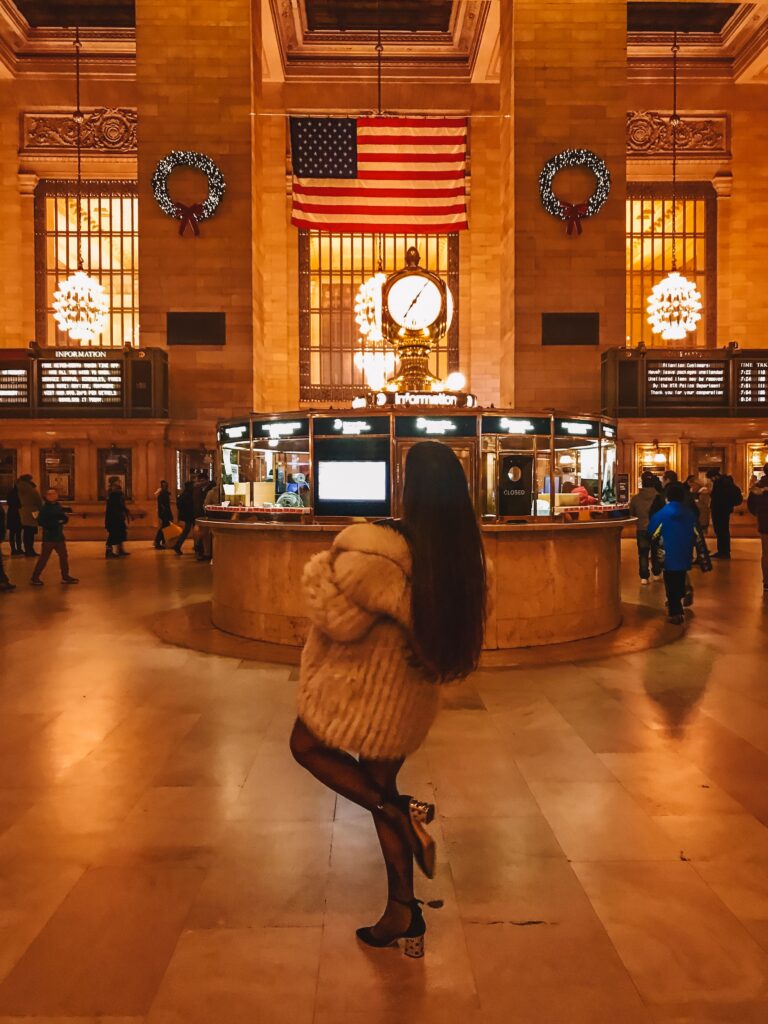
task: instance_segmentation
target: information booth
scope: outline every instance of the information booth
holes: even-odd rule
[[[225,632],[294,649],[302,645],[308,626],[302,610],[300,580],[307,560],[333,543],[335,535],[349,523],[401,515],[406,458],[413,445],[425,440],[439,441],[453,449],[466,474],[470,494],[480,519],[485,549],[494,567],[493,592],[485,645],[490,651],[561,642],[607,633],[621,621],[619,588],[620,538],[628,507],[616,499],[616,421],[603,417],[477,409],[470,405],[415,409],[400,403],[370,408],[250,416],[219,424],[218,449],[222,504],[206,508],[206,523],[214,535],[212,622]]]
[[[218,431],[218,458],[223,501],[212,514],[241,521],[301,515],[302,522],[396,516],[400,515],[406,458],[412,446],[425,439],[436,440],[453,449],[465,472],[473,502],[483,522],[609,516],[621,511],[616,492],[616,422],[605,417],[563,416],[556,414],[467,410],[444,412],[378,411],[370,415],[347,411],[273,416],[256,415],[220,424]]]

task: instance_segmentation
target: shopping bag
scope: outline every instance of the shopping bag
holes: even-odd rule
[[[181,534],[183,532],[181,527],[176,523],[171,523],[162,529],[162,534],[167,545],[172,544]]]
[[[697,559],[697,563],[702,572],[706,573],[712,571],[712,561],[710,553],[708,549],[705,537],[700,529],[696,527],[694,533],[694,542]]]

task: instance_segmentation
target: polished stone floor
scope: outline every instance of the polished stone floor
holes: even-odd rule
[[[760,591],[757,541],[738,540],[733,560],[697,581],[696,610],[685,638],[668,646],[611,660],[482,673],[452,692],[427,744],[404,770],[406,788],[438,803],[439,870],[434,881],[419,883],[419,894],[429,901],[427,955],[423,962],[357,947],[352,930],[378,914],[383,890],[374,834],[366,814],[326,792],[291,762],[287,746],[296,669],[243,662],[163,645],[148,628],[154,614],[207,596],[209,567],[133,544],[133,558],[105,564],[95,543],[74,546],[73,564],[82,586],[61,588],[52,564],[40,591],[27,586],[28,562],[9,563],[20,589],[0,602],[0,1024],[398,1024],[407,1020],[427,1024],[764,1024],[768,1019],[768,610]],[[631,544],[624,546],[625,599],[662,606],[662,587],[638,587]]]

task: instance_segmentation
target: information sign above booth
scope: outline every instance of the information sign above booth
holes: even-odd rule
[[[29,418],[39,415],[49,417],[166,417],[168,408],[167,354],[159,349],[74,349],[34,350],[36,351],[0,350],[0,417]]]
[[[737,416],[766,415],[768,411],[768,353],[759,350],[747,351],[738,349],[700,350],[627,349],[618,347],[603,354],[602,361],[602,411],[608,415],[631,417],[656,416]]]

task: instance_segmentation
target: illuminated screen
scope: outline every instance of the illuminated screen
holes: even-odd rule
[[[387,466],[385,461],[318,461],[318,496],[320,501],[337,502],[383,502],[387,500]]]

